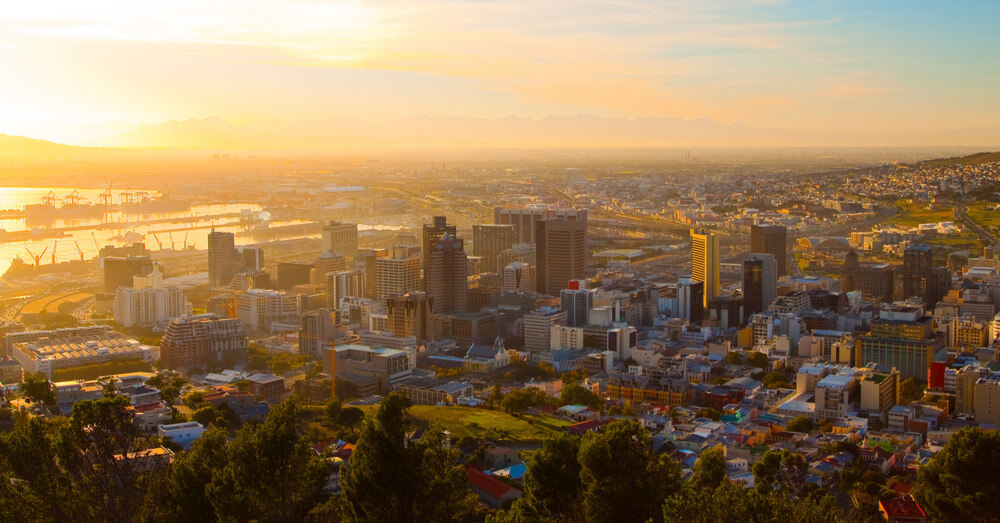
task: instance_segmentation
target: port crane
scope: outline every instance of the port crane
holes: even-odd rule
[[[99,195],[98,198],[100,204],[110,207],[113,203],[112,185],[110,182],[107,190]]]
[[[31,258],[33,259],[34,263],[34,267],[37,268],[40,266],[40,260],[44,255],[49,247],[46,246],[40,254],[36,255],[29,249],[26,246],[26,250]]]
[[[162,250],[162,244],[158,238],[155,233],[150,233],[157,244],[159,250]]]
[[[176,250],[175,248],[174,241],[172,237],[172,233],[168,232],[168,237],[170,241],[171,250]]]
[[[91,233],[93,241],[94,244],[99,253],[101,248],[97,240],[96,235],[93,231]]]
[[[56,263],[56,261],[57,239],[53,243],[53,249],[51,253],[51,263],[54,264]]]
[[[74,191],[68,195],[64,197],[64,202],[67,204],[79,204],[84,199],[82,195],[75,188]]]
[[[187,249],[187,247],[188,231],[185,231],[185,233],[183,243],[183,249]]]
[[[74,240],[74,243],[79,254],[81,262],[82,261],[86,260],[84,254],[77,241]]]

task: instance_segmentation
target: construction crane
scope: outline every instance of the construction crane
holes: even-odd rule
[[[74,240],[74,243],[79,254],[81,262],[82,261],[86,260],[84,254],[77,241]]]
[[[101,248],[100,246],[98,240],[97,242],[96,234],[92,231],[91,233],[93,241],[94,244],[99,253]]]
[[[172,233],[168,232],[168,237],[170,241],[171,249],[172,250],[176,250],[175,248],[174,241],[172,237]]]
[[[26,246],[26,250],[31,258],[33,259],[35,268],[38,268],[40,265],[40,260],[44,255],[49,247],[46,246],[40,254],[36,255],[29,249]]]
[[[54,264],[56,263],[56,261],[57,239],[53,243],[53,250],[51,254],[51,263]]]
[[[155,233],[150,233],[153,237],[154,241],[157,243],[159,251],[160,250],[162,250],[162,244],[158,238],[157,237]]]

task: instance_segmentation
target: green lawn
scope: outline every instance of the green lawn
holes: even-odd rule
[[[901,210],[901,214],[888,222],[890,223],[905,227],[913,227],[922,223],[935,223],[945,221],[954,221],[953,207],[949,205],[937,204],[932,204],[924,202],[911,202],[904,200],[899,200],[894,204]]]
[[[991,209],[997,205],[993,203],[977,203],[968,205],[968,209],[967,213],[968,217],[982,225],[987,229],[992,229],[1000,227],[1000,211]]]
[[[570,424],[568,421],[547,416],[524,415],[516,417],[500,412],[479,408],[456,406],[415,405],[408,409],[409,416],[417,425],[425,427],[432,424],[451,432],[452,436],[458,438],[469,436],[480,438],[490,438],[518,442],[538,442],[561,431],[562,428]],[[377,407],[362,407],[367,415],[374,415]]]

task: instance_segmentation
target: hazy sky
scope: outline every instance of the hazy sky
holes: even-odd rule
[[[378,121],[418,115],[486,117],[592,114],[608,116],[701,118],[805,131],[882,133],[996,126],[1000,120],[1000,32],[996,28],[1000,2],[920,1],[613,0],[603,1],[547,0],[543,1],[431,0],[330,2],[277,0],[57,1],[6,2],[0,16],[0,132],[72,142],[116,133],[126,124],[215,116],[251,125],[280,125],[291,121],[338,117]]]

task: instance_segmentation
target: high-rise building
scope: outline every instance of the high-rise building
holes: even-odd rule
[[[704,289],[703,306],[707,306],[708,301],[717,296],[720,290],[719,239],[714,233],[692,229],[690,233],[692,244],[691,248],[692,278],[704,283]]]
[[[887,263],[859,263],[857,253],[852,250],[847,253],[841,275],[841,284],[843,292],[860,291],[866,297],[875,300],[888,303],[893,301],[894,291],[894,272],[892,266]]]
[[[420,341],[425,341],[432,338],[433,330],[433,298],[429,297],[426,292],[416,291],[405,294],[393,296],[389,298],[387,306],[388,316],[387,320],[388,328],[395,337],[412,337]]]
[[[524,326],[524,349],[531,352],[542,352],[551,349],[551,329],[553,325],[566,325],[567,312],[551,307],[544,307],[529,312],[523,316]]]
[[[323,355],[323,349],[332,346],[339,329],[339,310],[333,310],[321,308],[315,311],[304,313],[302,317],[302,322],[299,334],[299,354],[308,355],[320,360]]]
[[[331,221],[324,225],[322,231],[322,248],[331,252],[339,254],[344,257],[348,269],[353,267],[358,254],[358,226],[354,223],[344,223]]]
[[[494,224],[513,225],[515,230],[515,243],[537,244],[537,222],[544,219],[575,218],[579,216],[580,210],[565,208],[552,209],[543,204],[533,204],[523,208],[517,208],[495,207],[494,212]]]
[[[290,261],[277,263],[277,288],[287,290],[297,285],[305,285],[310,284],[312,272],[314,268],[314,264],[309,262],[301,261]]]
[[[249,330],[268,330],[274,321],[298,321],[301,311],[301,298],[299,294],[259,289],[236,293],[235,300],[236,317],[245,324]]]
[[[209,283],[211,287],[221,287],[229,285],[236,270],[243,262],[242,256],[235,247],[235,237],[233,233],[222,232],[213,230],[208,234],[208,261]]]
[[[587,259],[587,210],[581,210],[571,214],[565,214],[556,218],[548,218],[535,221],[536,253],[537,263],[536,267],[537,285],[539,292],[551,296],[557,296],[570,280],[584,279],[586,275]]]
[[[536,287],[535,272],[535,268],[531,265],[519,262],[514,262],[507,265],[503,270],[503,291],[535,292]]]
[[[318,286],[325,285],[326,279],[328,273],[335,273],[347,270],[349,267],[344,256],[340,254],[329,251],[325,251],[314,261],[313,280],[313,285]]]
[[[510,264],[517,262],[527,264],[533,267],[537,266],[536,248],[531,244],[516,244],[512,247],[503,251],[500,253],[498,262],[501,267],[505,267]]]
[[[483,258],[483,272],[495,273],[499,274],[506,265],[500,265],[500,259],[501,253],[513,247],[515,243],[515,226],[510,224],[475,224],[473,228],[473,255]]]
[[[777,294],[777,271],[775,257],[769,254],[751,254],[743,264],[743,292],[744,296],[743,305],[745,319],[753,314],[765,311],[775,299]]]
[[[426,273],[428,269],[429,254],[436,244],[445,234],[449,234],[453,237],[457,236],[457,231],[455,226],[447,223],[447,218],[444,216],[434,216],[432,224],[424,224],[422,228],[422,249],[421,253],[422,259],[422,263],[421,267],[425,275],[424,288],[426,291]]]
[[[342,298],[351,297],[361,298],[366,297],[366,274],[364,269],[353,269],[355,270],[342,271],[326,274],[326,282],[327,304],[328,308],[339,309]]]
[[[104,284],[105,292],[111,293],[115,293],[119,287],[131,287],[133,284],[133,278],[136,276],[149,274],[153,269],[153,263],[149,256],[129,256],[125,257],[108,257],[104,259]]]
[[[788,250],[787,227],[779,225],[753,225],[751,228],[751,252],[772,255],[777,263],[778,277],[788,274],[787,268]]]
[[[572,327],[581,327],[589,324],[589,312],[593,305],[593,291],[577,286],[577,289],[563,289],[561,292],[561,309],[567,313],[566,325]]]
[[[172,368],[202,365],[208,363],[221,363],[227,367],[246,358],[247,342],[244,325],[237,318],[222,318],[212,313],[178,318],[168,323],[161,342],[160,352],[161,366],[165,368]]]
[[[442,313],[466,311],[468,307],[468,265],[467,256],[464,250],[464,241],[453,236],[448,232],[443,237],[432,245],[431,249],[427,254],[427,262],[425,266],[425,282],[428,296],[433,299],[433,312]]]
[[[133,277],[133,287],[118,287],[113,305],[113,315],[115,320],[126,327],[139,326],[163,326],[169,320],[191,313],[193,308],[180,287],[163,285],[163,275],[159,269],[159,265],[154,263],[152,272],[147,275],[138,275]]]
[[[704,283],[689,276],[684,276],[679,279],[677,284],[678,306],[679,317],[690,322],[692,324],[697,324],[703,321],[705,308],[704,297]]]
[[[875,363],[880,370],[885,371],[895,368],[899,370],[902,379],[910,378],[926,379],[928,370],[932,361],[942,360],[946,356],[947,349],[944,337],[934,332],[933,317],[923,315],[923,310],[918,307],[894,307],[880,311],[880,317],[871,321],[869,333],[857,339],[855,349],[855,364],[859,366]]]
[[[377,268],[376,260],[379,258],[384,258],[388,256],[388,249],[382,249],[366,248],[358,250],[358,261],[356,264],[359,268],[363,268],[365,272],[365,277],[364,298],[375,299],[377,286],[376,284]]]
[[[903,295],[901,299],[907,299],[918,296],[924,300],[924,306],[930,309],[944,296],[940,293],[939,285],[934,278],[933,255],[932,247],[926,245],[915,245],[906,248],[904,252],[904,262],[902,268]]]
[[[403,294],[420,289],[420,280],[421,258],[410,254],[407,248],[394,247],[389,250],[389,258],[375,258],[376,276],[376,299],[384,303],[390,296]]]
[[[255,246],[243,246],[240,251],[242,257],[243,267],[254,270],[262,270],[264,266],[264,253],[262,247],[253,245]]]

